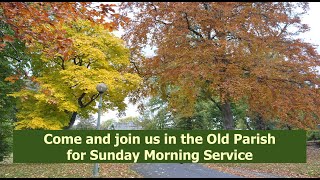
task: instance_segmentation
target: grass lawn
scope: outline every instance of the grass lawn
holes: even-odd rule
[[[78,178],[88,178],[92,176],[93,163],[54,163],[50,164],[38,163],[13,163],[7,160],[7,161],[0,163],[0,178],[13,178],[17,177],[40,178],[40,177],[47,178],[61,178],[59,177],[69,178],[73,177]],[[100,163],[100,169],[99,173],[100,177],[107,178],[129,178],[140,177],[139,175],[130,169],[131,164],[119,163]]]
[[[246,177],[259,177],[253,174],[255,173],[251,174],[247,172],[263,173],[267,173],[283,177],[320,177],[320,148],[313,146],[307,146],[307,163],[236,163],[218,163],[204,164],[207,166],[214,169]]]

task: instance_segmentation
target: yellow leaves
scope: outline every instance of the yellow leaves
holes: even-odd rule
[[[133,74],[127,73],[123,75],[123,77],[127,87],[129,87],[131,89],[136,89],[138,87],[142,80],[137,74]]]
[[[76,112],[80,109],[78,107],[75,103],[68,101],[63,101],[58,107],[58,109],[62,112],[66,110],[72,112]]]
[[[19,105],[20,110],[17,114],[17,118],[20,120],[15,124],[17,125],[16,129],[47,129],[56,130],[60,129],[65,126],[69,122],[69,118],[70,118],[68,114],[64,113],[64,110],[59,110],[59,109],[55,103],[49,103],[54,100],[50,98],[48,99],[41,99],[44,97],[40,95],[35,97],[29,96],[29,100],[24,102]]]
[[[27,129],[38,129],[55,130],[59,130],[61,129],[61,125],[51,121],[51,122],[45,119],[38,117],[36,117],[30,120],[23,120],[16,123],[15,122],[16,127],[15,128],[16,130]]]
[[[105,30],[100,26],[91,28],[83,27],[83,26],[88,26],[88,22],[86,23],[80,20],[80,23],[79,28],[82,28],[82,30],[78,32],[73,30],[68,30],[69,34],[72,38],[74,43],[73,47],[74,51],[78,52],[77,56],[78,55],[87,63],[96,61],[96,63],[91,65],[91,67],[102,68],[109,68],[110,65],[117,69],[120,66],[124,66],[129,64],[128,57],[129,59],[129,51],[125,48],[124,43],[121,39],[117,38],[109,32]],[[80,26],[82,24],[84,25]]]
[[[129,64],[129,51],[124,45],[123,41],[104,29],[102,25],[93,24],[89,21],[81,20],[67,24],[61,25],[61,29],[56,29],[56,31],[66,31],[67,37],[73,41],[66,49],[58,49],[54,54],[49,53],[57,48],[56,42],[60,42],[59,38],[55,39],[52,43],[47,46],[34,46],[34,51],[41,52],[38,69],[41,75],[34,81],[39,87],[37,91],[29,90],[24,90],[14,94],[15,97],[20,97],[21,102],[21,109],[18,115],[19,122],[17,124],[18,129],[26,128],[37,129],[60,129],[67,125],[70,120],[72,112],[76,112],[81,115],[85,115],[95,112],[95,99],[97,95],[96,85],[101,82],[107,83],[108,91],[102,100],[110,102],[108,106],[111,108],[125,109],[125,105],[123,102],[126,96],[140,85],[142,79],[136,74],[131,74],[124,71]]]

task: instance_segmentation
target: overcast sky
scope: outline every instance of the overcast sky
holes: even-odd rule
[[[320,36],[319,38],[320,30],[320,22],[319,24],[320,16],[320,2],[310,2],[310,9],[307,15],[303,18],[302,22],[310,25],[310,31],[306,33],[301,37],[305,39],[305,41],[317,45],[320,45]],[[136,106],[131,104],[126,101],[127,105],[126,116],[124,117],[133,116],[139,116],[139,114]],[[103,114],[100,121],[104,121],[112,118],[117,119],[117,115],[116,117],[117,112],[115,111],[110,111],[108,112]],[[119,31],[114,33],[116,36],[120,37],[123,31]],[[320,52],[320,47],[318,46],[318,52]],[[97,114],[94,116],[97,117]],[[150,53],[147,52],[149,55]]]

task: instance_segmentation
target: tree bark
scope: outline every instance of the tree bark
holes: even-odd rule
[[[292,130],[291,126],[287,124],[286,127],[287,125],[288,130]]]
[[[188,130],[192,130],[193,129],[192,126],[192,119],[193,118],[189,117],[187,119],[187,125],[186,129]]]
[[[248,130],[252,130],[252,129],[249,124],[247,120],[245,119],[244,121]]]
[[[70,129],[74,124],[76,119],[76,117],[78,113],[77,112],[73,112],[70,120],[68,126],[64,127],[65,131],[66,129]]]
[[[231,109],[231,105],[230,102],[227,101],[221,105],[222,118],[225,131],[226,130],[234,130],[235,126],[234,128],[234,121]]]
[[[262,115],[257,115],[257,118],[255,124],[256,127],[254,128],[257,130],[266,130],[266,125],[262,117],[260,116]]]

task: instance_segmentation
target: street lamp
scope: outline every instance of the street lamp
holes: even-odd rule
[[[100,98],[98,108],[98,117],[96,129],[99,130],[100,130],[100,118],[102,106],[102,97],[103,93],[107,90],[107,86],[103,83],[99,83],[96,87],[96,88],[99,93]],[[94,165],[93,171],[93,175],[94,177],[98,177],[99,171],[99,165],[100,164],[96,163]]]

